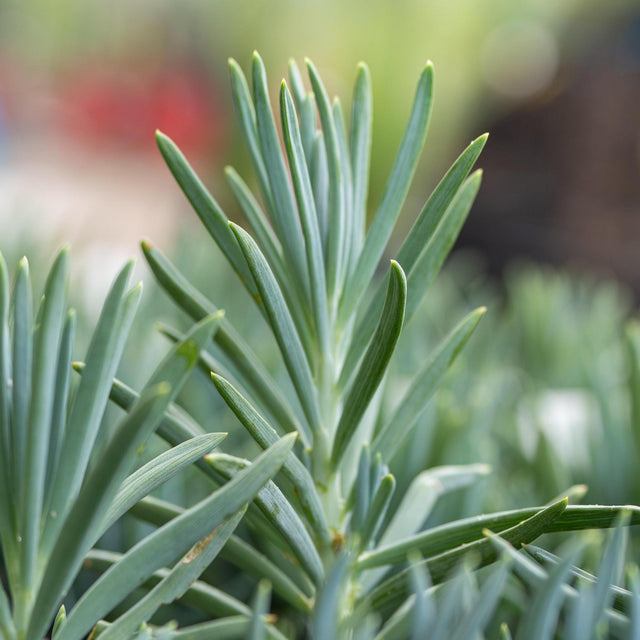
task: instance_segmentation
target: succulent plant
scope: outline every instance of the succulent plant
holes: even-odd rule
[[[437,497],[473,483],[487,470],[483,465],[438,468],[419,473],[405,494],[392,502],[396,481],[387,468],[407,437],[419,428],[420,417],[436,387],[484,314],[483,307],[470,312],[433,353],[425,354],[423,367],[390,412],[381,410],[378,395],[403,326],[410,321],[452,247],[480,186],[481,171],[469,174],[486,141],[486,135],[474,140],[460,155],[427,200],[380,283],[376,272],[404,203],[425,141],[432,105],[433,69],[429,62],[420,75],[408,124],[381,200],[368,224],[367,202],[372,113],[370,75],[364,63],[357,68],[349,131],[339,99],[331,102],[314,64],[306,62],[312,92],[307,92],[299,68],[291,61],[288,84],[283,80],[279,97],[279,119],[271,110],[265,68],[259,55],[253,54],[252,93],[238,63],[230,61],[231,87],[242,132],[252,161],[261,196],[256,196],[233,168],[226,168],[226,178],[252,233],[229,220],[173,142],[159,131],[156,140],[169,169],[264,318],[280,350],[282,368],[273,372],[225,317],[200,361],[217,390],[258,446],[268,448],[286,433],[295,432],[300,437],[280,473],[248,508],[243,542],[256,557],[231,560],[244,572],[269,579],[278,604],[279,628],[294,637],[307,633],[313,638],[405,637],[411,627],[418,634],[430,600],[422,595],[439,587],[471,552],[474,571],[497,560],[501,548],[484,530],[500,533],[502,546],[528,544],[545,532],[612,526],[622,508],[568,506],[566,497],[546,506],[473,517],[422,530]],[[159,284],[190,317],[197,320],[217,310],[155,246],[143,241],[143,252]],[[459,637],[470,637],[482,630],[498,600],[508,572],[503,564],[488,581],[482,600],[485,614],[456,620]],[[224,454],[212,454],[206,459],[221,483],[233,477],[247,462]],[[442,625],[442,637],[453,637],[451,628]],[[167,336],[179,340],[178,332],[165,328]]]
[[[485,308],[470,311],[431,354],[409,384],[392,386],[390,366],[403,328],[410,322],[451,249],[480,186],[481,172],[470,173],[487,139],[481,135],[462,152],[425,203],[381,280],[377,272],[408,192],[426,136],[432,105],[433,69],[428,63],[420,76],[409,121],[383,195],[369,223],[368,190],[372,113],[370,77],[365,64],[358,67],[348,130],[339,100],[331,101],[315,67],[308,61],[309,93],[294,62],[280,91],[280,134],[271,108],[264,63],[254,54],[251,92],[239,65],[230,61],[232,93],[261,194],[258,198],[232,167],[225,174],[252,233],[229,221],[174,143],[160,132],[156,140],[170,170],[255,304],[282,357],[276,368],[263,361],[230,321],[155,247],[144,241],[142,250],[159,283],[196,324],[185,334],[163,327],[174,344],[139,393],[114,377],[140,297],[140,286],[128,287],[132,264],[125,265],[109,291],[85,360],[72,365],[82,375],[76,386],[70,378],[76,316],[66,309],[67,249],[56,258],[35,316],[27,260],[19,262],[12,291],[4,262],[0,259],[0,635],[8,640],[77,640],[90,635],[108,640],[311,637],[315,639],[476,638],[482,634],[529,639],[602,637],[637,638],[640,625],[640,584],[636,567],[629,567],[630,589],[619,588],[629,525],[640,522],[640,507],[571,506],[563,496],[545,505],[461,518],[435,525],[429,520],[438,499],[477,483],[489,470],[482,464],[433,467],[420,472],[400,492],[389,468],[401,466],[403,445],[419,435],[427,403],[477,325]],[[209,431],[193,418],[178,395],[197,364],[211,377],[212,385],[261,452],[251,461],[228,452],[214,452],[226,434]],[[588,548],[600,548],[602,539],[571,539],[558,555],[530,544],[543,534],[615,526],[601,556],[597,578],[577,566]],[[193,462],[208,482],[208,495],[190,507],[149,496],[154,489]],[[152,526],[131,548],[116,552],[101,548],[101,535],[127,511]],[[236,596],[233,585],[220,585],[209,565],[220,555],[255,592],[251,605]],[[177,599],[201,616],[195,625],[162,624],[155,615]],[[637,421],[638,369],[637,329],[629,329],[634,426]],[[89,587],[68,598],[74,580],[83,567],[101,574]],[[127,413],[108,434],[103,417],[109,397]],[[154,432],[166,449],[144,464],[144,445]],[[390,404],[380,400],[385,385],[400,390]]]

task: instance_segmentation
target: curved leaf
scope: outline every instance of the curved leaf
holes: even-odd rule
[[[404,318],[407,290],[406,278],[402,269],[395,261],[391,261],[391,265],[385,303],[376,331],[361,364],[356,378],[357,382],[352,385],[346,396],[342,413],[336,431],[331,458],[333,469],[337,468],[355,432],[366,409],[382,379],[400,334]]]
[[[162,453],[137,470],[125,480],[119,490],[106,515],[103,530],[107,529],[136,503],[145,496],[172,477],[182,469],[203,457],[213,449],[225,438],[226,434],[222,433],[200,435],[190,439]]]
[[[295,492],[314,531],[320,540],[327,542],[332,539],[313,479],[307,469],[293,453],[283,464],[283,472],[290,480]],[[278,436],[276,432],[232,385],[222,377],[212,373],[211,377],[216,388],[227,404],[257,443],[264,449],[270,446],[277,440]],[[293,496],[287,495],[290,501]]]

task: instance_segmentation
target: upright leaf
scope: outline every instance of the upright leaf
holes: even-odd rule
[[[71,502],[75,499],[79,490],[108,400],[111,383],[116,371],[141,293],[141,285],[126,293],[129,278],[133,265],[131,261],[120,271],[107,296],[87,354],[86,366],[69,413],[60,455],[67,462],[60,466],[53,483],[50,500],[47,506],[45,526],[42,545],[45,551],[51,547]]]
[[[319,350],[325,356],[330,352],[329,343],[329,330],[327,312],[327,297],[322,244],[309,173],[305,159],[300,132],[292,98],[283,80],[280,96],[280,103],[283,134],[306,247],[306,259],[310,282],[312,307]]]
[[[339,143],[330,102],[326,90],[318,73],[311,61],[307,59],[306,64],[315,97],[322,128],[328,172],[328,217],[327,228],[326,259],[327,289],[329,300],[332,304],[335,296],[340,294],[344,272],[345,244],[345,214],[343,187],[343,175],[340,164],[340,154]]]
[[[360,251],[364,240],[366,225],[366,216],[371,148],[371,138],[373,115],[371,80],[368,67],[364,63],[360,63],[358,67],[352,104],[350,149],[351,161],[351,171],[353,178],[353,247],[355,251]],[[406,264],[403,260],[399,259],[400,264]]]
[[[33,588],[36,575],[37,556],[45,488],[45,478],[55,389],[57,362],[65,311],[65,300],[67,277],[68,249],[64,248],[57,256],[46,283],[41,318],[34,347],[31,394],[26,442],[25,463],[22,468],[21,499],[22,508],[20,526],[20,555],[23,583],[27,591]]]
[[[321,421],[317,397],[309,364],[303,347],[284,299],[271,270],[256,244],[249,234],[236,225],[230,223],[257,283],[263,303],[265,307],[272,330],[277,341],[286,366],[306,417],[313,432],[320,431]]]
[[[269,101],[266,73],[261,58],[254,51],[252,71],[253,87],[258,137],[271,189],[273,200],[272,218],[277,235],[285,249],[285,256],[293,269],[292,278],[298,281],[308,300],[309,283],[305,255],[305,243],[296,205],[287,174]]]
[[[341,326],[345,325],[358,303],[367,287],[388,241],[407,194],[426,136],[432,105],[433,67],[429,61],[420,76],[409,121],[386,187],[385,192],[367,234],[364,245],[352,275],[347,282],[340,303],[338,321]]]
[[[407,291],[406,279],[403,270],[397,262],[391,261],[386,299],[377,328],[364,357],[357,376],[357,383],[353,384],[346,396],[342,413],[337,428],[332,453],[332,468],[337,468],[352,438],[369,403],[381,381],[400,334],[403,322]]]
[[[158,131],[156,135],[156,141],[159,149],[171,172],[208,232],[217,244],[246,287],[250,295],[255,295],[256,290],[253,281],[232,234],[228,226],[228,219],[218,204],[204,186],[174,142],[166,135]]]

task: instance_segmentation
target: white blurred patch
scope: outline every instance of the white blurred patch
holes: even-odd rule
[[[518,408],[517,417],[518,433],[523,453],[530,461],[535,457],[540,433],[544,434],[559,459],[575,469],[589,464],[589,442],[601,429],[601,419],[598,404],[593,395],[583,389],[566,389],[564,390],[547,390],[534,397],[522,400]]]
[[[134,257],[128,244],[120,244],[109,242],[84,244],[75,251],[73,257],[74,267],[72,273],[72,285],[77,295],[78,299],[84,301],[83,311],[89,315],[93,322],[97,321],[110,286],[127,261]],[[137,260],[131,277],[130,286],[141,280],[144,272]]]
[[[533,21],[515,20],[503,23],[491,31],[485,39],[481,51],[481,70],[485,80],[496,92],[509,99],[520,100],[531,97],[545,89],[552,81],[557,71],[559,57],[558,48],[554,34],[546,27]]]

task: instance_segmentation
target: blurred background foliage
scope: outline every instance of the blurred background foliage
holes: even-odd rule
[[[27,252],[36,280],[61,240],[73,242],[73,300],[87,336],[112,275],[146,235],[159,244],[216,305],[226,308],[234,324],[279,372],[277,350],[259,315],[203,233],[155,149],[153,133],[157,127],[175,139],[232,219],[237,214],[222,176],[223,165],[230,162],[251,182],[228,88],[227,57],[246,65],[256,48],[270,71],[273,101],[289,58],[313,58],[331,92],[349,99],[357,62],[365,59],[371,70],[374,92],[374,127],[370,210],[378,203],[405,124],[417,74],[428,57],[436,66],[436,100],[425,153],[403,217],[406,230],[439,177],[469,140],[488,129],[492,135],[478,164],[485,169],[484,184],[456,251],[400,343],[380,402],[389,404],[432,348],[467,311],[484,303],[490,309],[424,414],[420,428],[397,457],[394,472],[401,486],[422,469],[441,464],[488,463],[493,473],[431,515],[435,522],[493,509],[545,503],[572,485],[587,484],[589,502],[639,503],[640,424],[634,425],[630,384],[631,358],[624,328],[637,311],[640,280],[640,2],[629,0],[440,0],[262,1],[210,2],[194,1],[3,0],[0,6],[0,247],[11,264]],[[142,265],[137,266],[147,291],[119,376],[137,388],[168,347],[159,333],[151,330],[156,319],[184,329],[189,324],[158,291]],[[250,446],[203,374],[183,392],[204,426],[231,432],[223,448],[235,451]],[[193,478],[162,487],[192,504],[206,488]],[[137,524],[114,530],[105,544],[113,548],[138,535]]]

